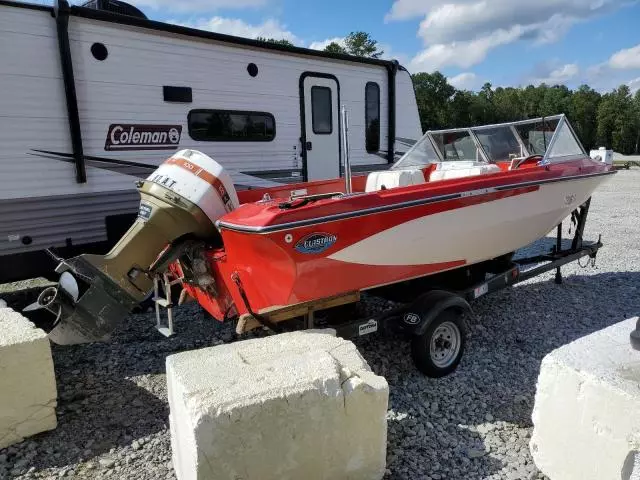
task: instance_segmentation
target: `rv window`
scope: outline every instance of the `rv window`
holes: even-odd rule
[[[220,141],[249,142],[272,141],[275,137],[275,120],[272,114],[263,112],[222,110],[191,110],[188,115],[188,127],[190,138],[199,141]]]
[[[312,116],[312,128],[314,134],[332,134],[332,105],[331,90],[329,87],[313,86],[311,90]]]
[[[372,82],[367,82],[365,90],[365,111],[366,133],[366,151],[369,153],[374,153],[379,151],[380,145],[380,93],[379,84]]]

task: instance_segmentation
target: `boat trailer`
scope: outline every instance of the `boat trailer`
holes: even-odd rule
[[[591,198],[571,213],[570,221],[575,229],[569,248],[562,248],[562,222],[557,227],[556,242],[548,253],[508,261],[491,273],[483,273],[483,278],[459,289],[437,287],[425,289],[408,302],[404,302],[379,314],[346,321],[332,321],[323,315],[338,307],[355,306],[361,299],[361,292],[357,291],[283,307],[274,307],[254,312],[243,294],[248,313],[225,321],[237,321],[236,334],[240,335],[256,328],[265,328],[277,333],[299,329],[334,328],[338,336],[349,338],[359,337],[375,333],[394,332],[404,334],[411,338],[412,359],[420,371],[430,377],[442,377],[455,370],[463,354],[467,327],[467,317],[473,312],[469,303],[483,296],[530,279],[548,271],[556,270],[555,283],[562,283],[561,266],[587,257],[593,265],[602,243],[600,238],[594,242],[584,242],[583,236]],[[159,330],[165,335],[173,334],[170,294],[165,298],[158,297],[156,292],[156,313]],[[164,276],[165,291],[171,292],[171,286],[177,282]],[[169,324],[163,323],[159,306],[167,309]],[[340,316],[344,316],[344,311],[338,311]],[[242,287],[238,280],[238,285],[242,293]]]

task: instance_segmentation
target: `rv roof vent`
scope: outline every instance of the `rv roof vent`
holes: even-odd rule
[[[146,15],[137,8],[125,2],[118,0],[90,0],[80,5],[83,7],[124,15],[146,19]]]

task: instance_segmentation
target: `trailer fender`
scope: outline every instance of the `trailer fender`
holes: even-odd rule
[[[457,294],[452,292],[441,290],[433,290],[421,296],[409,305],[402,317],[401,322],[401,330],[412,335],[423,335],[432,321],[436,318],[444,311],[450,309],[456,310],[461,314],[473,312],[469,304],[464,298]]]

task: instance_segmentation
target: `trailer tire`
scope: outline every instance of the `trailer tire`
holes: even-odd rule
[[[462,357],[466,341],[466,329],[462,317],[462,313],[452,307],[443,311],[432,320],[423,334],[412,337],[411,349],[413,361],[417,369],[429,377],[438,378],[445,376],[455,371]]]

